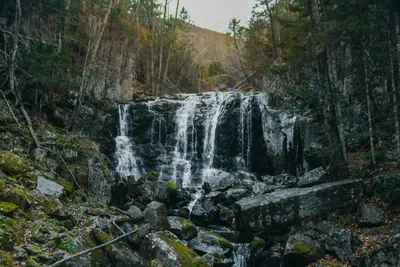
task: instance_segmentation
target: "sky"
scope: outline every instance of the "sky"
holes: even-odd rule
[[[220,32],[227,32],[229,21],[233,18],[239,19],[244,23],[248,21],[251,15],[251,10],[255,3],[255,0],[181,0],[181,6],[184,6],[188,10],[192,20],[193,20],[195,25],[200,27],[209,29]],[[176,6],[176,0],[172,0],[171,5],[171,10]]]

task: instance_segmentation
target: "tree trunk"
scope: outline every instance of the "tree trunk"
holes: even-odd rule
[[[397,58],[397,59],[399,75],[400,78],[400,40],[397,39],[400,34],[400,30],[399,19],[398,14],[394,11],[393,10],[394,28],[394,33],[393,53],[396,54],[392,56],[391,57],[391,66],[392,86],[392,90],[393,112],[395,127],[395,139],[397,150],[397,162],[400,167],[400,130],[398,110],[397,91],[396,82],[395,84],[394,77],[394,67],[393,60],[394,56]]]
[[[273,14],[269,4],[268,0],[264,0],[264,2],[266,6],[270,21],[271,27],[271,32],[274,54],[275,60],[278,56],[277,50],[276,37],[274,23]]]
[[[159,41],[160,45],[159,60],[159,65],[157,78],[156,95],[159,95],[160,91],[160,86],[164,86],[165,85],[161,85],[162,79],[163,68],[163,64],[164,42],[164,33],[165,23],[167,12],[167,10],[168,0],[166,0],[164,5],[163,20],[159,23],[161,23],[160,36]]]
[[[75,105],[73,113],[68,124],[68,128],[71,128],[74,124],[76,119],[79,115],[80,108],[85,97],[88,89],[88,84],[92,68],[95,62],[96,57],[102,40],[105,29],[107,25],[110,14],[114,6],[118,4],[120,0],[110,0],[104,17],[99,30],[95,35],[95,38],[93,42],[93,47],[88,47],[87,55],[86,56],[84,68],[83,70],[81,83],[80,87],[77,101]],[[90,39],[88,43],[91,43]]]
[[[166,64],[164,72],[163,81],[162,86],[165,86],[168,75],[170,61],[172,54],[173,49],[175,41],[175,34],[177,25],[176,25],[178,18],[179,9],[180,5],[180,0],[178,0],[175,12],[175,24],[173,27],[172,32],[170,35],[170,41],[167,58],[166,60]]]
[[[371,160],[373,168],[375,169],[376,165],[376,157],[374,143],[373,129],[372,120],[372,106],[371,102],[369,85],[368,78],[368,72],[366,62],[366,55],[363,55],[363,63],[364,67],[365,83],[366,92],[367,104],[368,122],[369,130],[370,148],[371,156]]]

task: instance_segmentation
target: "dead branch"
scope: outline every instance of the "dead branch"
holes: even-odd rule
[[[9,109],[15,121],[20,128],[20,125],[16,117],[9,104],[7,100],[5,95],[4,94],[2,90],[0,90],[0,91],[3,96],[7,106],[8,106]]]
[[[115,243],[123,239],[128,236],[137,232],[139,230],[135,230],[120,236],[117,238],[101,245],[88,249],[73,255],[69,257],[63,259],[59,261],[47,266],[48,267],[53,267],[58,266],[63,263],[73,259],[77,258],[81,256],[106,247]]]

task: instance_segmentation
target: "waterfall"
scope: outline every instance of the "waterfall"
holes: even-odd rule
[[[251,149],[252,117],[252,94],[250,96],[242,94],[240,100],[240,127],[241,153],[241,157],[244,163],[245,167],[249,167],[250,163]]]
[[[216,136],[218,124],[219,116],[223,113],[226,106],[226,101],[230,95],[226,93],[223,94],[219,93],[214,93],[210,95],[212,96],[210,104],[211,107],[206,115],[206,119],[204,123],[205,133],[203,151],[203,169],[202,180],[205,181],[211,177],[212,177],[216,170],[211,167],[213,167],[214,155],[216,144]]]
[[[116,170],[122,178],[123,177],[133,176],[137,179],[141,177],[142,173],[138,166],[137,160],[133,151],[133,143],[128,136],[129,128],[129,104],[119,105],[119,117],[120,131],[120,135],[116,137],[116,149],[115,156],[118,164],[117,165]]]
[[[195,129],[194,124],[194,119],[196,107],[198,103],[198,97],[194,95],[190,95],[184,100],[184,104],[177,111],[175,120],[176,122],[176,144],[174,150],[173,169],[172,180],[176,182],[178,178],[178,169],[181,174],[182,186],[186,187],[190,184],[191,172],[191,167],[192,167],[190,158],[188,156],[189,144],[190,146],[189,137],[189,130],[193,138]],[[190,147],[190,151],[194,151],[194,146]],[[194,144],[193,140],[190,144]]]
[[[288,142],[293,142],[295,117],[286,112],[271,108],[268,104],[268,95],[257,93],[213,92],[200,94],[184,94],[174,96],[135,101],[119,106],[119,113],[120,133],[116,140],[116,150],[115,155],[118,165],[116,169],[121,176],[125,177],[131,175],[138,177],[144,174],[144,170],[160,172],[160,180],[175,181],[183,187],[201,188],[202,183],[211,179],[223,171],[232,173],[239,179],[254,179],[258,176],[271,174],[284,171],[283,155],[287,154]],[[131,119],[129,110],[135,110],[135,119]],[[138,147],[133,143],[134,139]]]
[[[247,267],[247,260],[249,256],[249,244],[233,244],[234,246],[233,253],[233,257],[234,263],[233,267]]]

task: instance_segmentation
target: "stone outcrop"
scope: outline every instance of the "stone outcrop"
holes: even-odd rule
[[[303,219],[326,215],[328,213],[340,212],[341,213],[354,210],[360,201],[362,194],[362,182],[358,180],[343,181],[323,184],[308,188],[295,188],[278,191],[268,194],[243,199],[235,203],[233,207],[238,228],[242,233],[248,237],[255,235],[263,235],[281,231],[285,229],[295,222]]]

